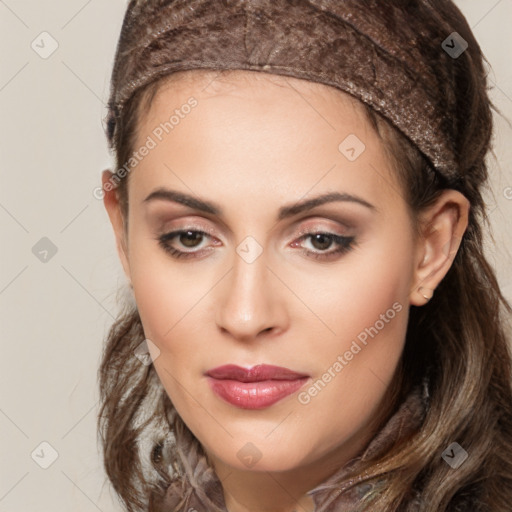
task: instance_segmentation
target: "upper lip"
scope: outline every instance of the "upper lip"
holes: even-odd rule
[[[265,364],[257,365],[249,369],[231,364],[227,364],[207,371],[206,375],[216,379],[228,379],[243,382],[256,382],[268,380],[294,380],[309,376],[306,374],[295,372],[287,368]]]

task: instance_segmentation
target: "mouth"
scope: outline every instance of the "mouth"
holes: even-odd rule
[[[310,377],[306,374],[296,372],[286,368],[269,365],[258,365],[248,369],[233,365],[226,365],[212,369],[205,373],[212,391],[225,401],[237,407],[245,409],[263,409],[279,401],[300,389]]]

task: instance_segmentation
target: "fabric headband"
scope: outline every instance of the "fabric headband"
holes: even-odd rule
[[[405,135],[429,160],[433,167],[453,185],[459,183],[465,170],[460,165],[458,139],[464,128],[464,116],[468,109],[478,109],[478,97],[469,93],[480,85],[466,83],[469,67],[476,67],[478,80],[485,81],[480,49],[464,17],[451,1],[366,0],[131,0],[128,6],[121,31],[112,78],[107,131],[111,145],[115,135],[116,122],[127,102],[137,90],[160,78],[177,71],[202,68],[253,70],[305,79],[333,86],[359,99],[381,114]],[[457,19],[457,27],[451,26],[444,19]]]

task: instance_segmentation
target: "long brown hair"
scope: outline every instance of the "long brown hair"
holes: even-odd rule
[[[438,287],[432,300],[422,307],[411,306],[405,346],[394,383],[403,391],[420,381],[428,369],[430,376],[430,404],[421,427],[409,438],[382,456],[367,460],[363,468],[366,481],[386,479],[381,492],[373,495],[366,510],[393,511],[508,511],[512,502],[512,360],[510,345],[510,321],[512,309],[500,289],[495,272],[484,255],[483,234],[492,232],[482,194],[488,183],[488,171],[484,158],[490,149],[493,128],[492,109],[497,110],[488,97],[482,70],[483,55],[476,53],[458,77],[468,98],[458,131],[457,150],[464,173],[459,182],[448,184],[433,168],[429,160],[399,131],[371,108],[365,105],[365,113],[390,155],[413,219],[434,201],[445,188],[457,188],[470,202],[469,222],[452,265]],[[183,499],[175,510],[185,510],[190,495],[195,493],[210,511],[221,511],[219,496],[214,494],[215,475],[200,444],[180,418],[160,382],[153,366],[142,364],[134,353],[145,337],[136,305],[128,297],[108,334],[99,372],[101,407],[97,423],[103,447],[106,473],[129,512],[151,510],[151,496],[172,484],[182,491]],[[118,121],[111,148],[115,152],[117,169],[122,167],[132,153],[140,120],[161,84],[162,78],[139,90],[129,99]],[[441,453],[455,440],[470,456],[456,471],[441,459]],[[128,212],[127,179],[122,179],[116,190],[125,220]]]

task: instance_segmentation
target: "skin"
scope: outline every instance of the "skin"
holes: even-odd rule
[[[314,511],[312,499],[305,494],[362,451],[375,433],[376,421],[387,409],[385,397],[404,346],[409,305],[422,306],[449,269],[468,221],[469,201],[459,193],[448,189],[421,217],[423,232],[414,238],[412,219],[379,137],[363,115],[360,104],[350,96],[322,84],[253,72],[234,72],[229,78],[194,72],[162,87],[141,118],[135,148],[139,148],[156,127],[193,95],[199,103],[129,174],[129,214],[126,234],[115,190],[105,193],[104,203],[115,233],[120,259],[133,290],[146,336],[161,351],[153,362],[160,380],[183,420],[203,445],[222,482],[228,512],[269,512]],[[230,362],[247,367],[263,363],[286,367],[311,376],[302,391],[324,375],[364,329],[374,325],[396,302],[403,307],[350,361],[306,405],[298,401],[298,391],[264,410],[245,410],[226,403],[208,388],[204,371]],[[276,219],[280,207],[332,191],[355,195],[375,206],[374,210],[355,202],[332,202],[281,220]],[[222,215],[209,214],[166,200],[142,201],[157,187],[165,187],[218,203]],[[207,229],[210,234],[193,242],[177,237],[170,245],[200,256],[176,260],[158,245],[157,236],[177,229]],[[356,237],[352,250],[321,260],[304,252],[329,253],[339,247],[333,239],[301,238],[300,229]],[[365,150],[352,162],[337,147],[351,133],[365,143]],[[254,238],[264,251],[250,264],[235,251],[248,235]],[[236,455],[243,447],[261,458],[251,468]],[[103,171],[104,186],[112,173]]]

